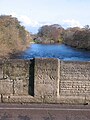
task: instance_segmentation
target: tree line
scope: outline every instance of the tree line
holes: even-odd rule
[[[45,25],[39,28],[38,32],[34,39],[35,42],[40,43],[49,44],[58,43],[62,44],[62,43],[67,45],[82,49],[90,50],[90,30],[89,25],[87,25],[83,28],[76,27],[64,29],[61,25],[55,24],[51,25]]]

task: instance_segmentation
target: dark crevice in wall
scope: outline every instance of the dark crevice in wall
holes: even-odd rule
[[[29,92],[28,90],[29,94],[29,95],[34,96],[34,72],[35,60],[34,59],[32,60],[31,61],[29,68]]]

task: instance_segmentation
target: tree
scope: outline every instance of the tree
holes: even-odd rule
[[[15,53],[19,51],[21,51],[25,49],[29,43],[30,39],[31,39],[29,33],[26,31],[24,27],[20,25],[20,23],[17,19],[17,18],[10,16],[12,15],[8,16],[3,15],[1,16],[0,17],[0,56],[3,56]],[[29,34],[29,37],[26,36],[28,36]]]
[[[39,30],[37,35],[39,36],[37,37],[41,37],[43,41],[41,42],[46,43],[53,43],[62,42],[62,34],[64,29],[59,25],[58,24],[54,24],[52,25],[48,25],[42,26]]]
[[[84,26],[85,30],[89,30],[89,25],[86,25]]]
[[[63,39],[63,43],[77,48],[85,49],[90,50],[90,29],[88,27],[90,26],[86,26],[86,28],[81,28],[83,29],[77,28],[72,28],[68,29],[64,32]]]

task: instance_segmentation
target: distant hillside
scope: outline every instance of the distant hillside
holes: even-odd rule
[[[26,48],[30,43],[31,38],[29,32],[26,31],[24,27],[20,25],[20,23],[17,19],[17,18],[11,16],[7,16],[3,15],[1,16],[0,17],[0,58],[9,56],[13,54],[17,53],[26,49]]]

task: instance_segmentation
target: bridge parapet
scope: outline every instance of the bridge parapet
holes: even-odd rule
[[[21,103],[25,102],[34,103],[69,103],[73,104],[86,103],[90,103],[90,62],[86,62],[64,61],[60,61],[59,59],[47,58],[35,58],[37,59],[29,60],[10,60],[0,61],[0,102],[16,102]]]

